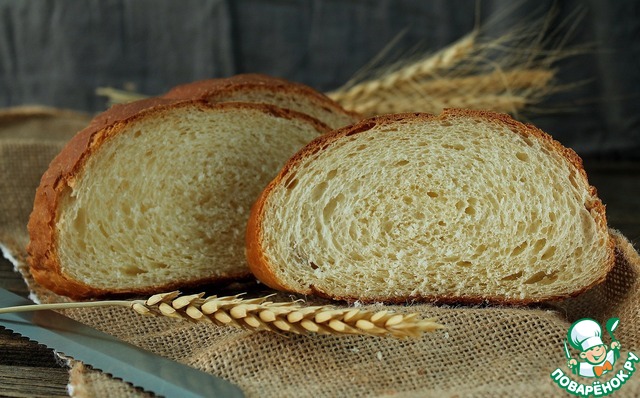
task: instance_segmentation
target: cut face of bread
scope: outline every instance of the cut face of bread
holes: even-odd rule
[[[323,94],[306,85],[260,74],[242,74],[228,78],[212,79],[199,81],[178,86],[166,93],[163,97],[173,99],[203,99],[213,103],[228,102],[233,101],[238,102],[261,103],[269,104],[303,113],[315,118],[332,129],[343,127],[354,123],[362,119],[358,114],[344,110],[340,105]]]
[[[29,226],[31,241],[29,247],[31,270],[37,282],[54,291],[75,298],[119,294],[146,293],[214,281],[235,279],[249,275],[244,256],[244,234],[250,208],[262,189],[295,151],[326,130],[311,118],[265,105],[230,103],[215,106],[199,102],[162,103],[130,112],[128,117],[118,116],[118,109],[110,111],[113,118],[102,116],[102,120],[112,120],[99,128],[91,127],[77,135],[55,160],[41,182]]]
[[[268,286],[305,294],[316,293],[338,299],[393,302],[415,299],[472,302],[484,301],[528,303],[573,295],[603,280],[613,263],[613,249],[607,230],[604,207],[587,180],[578,156],[532,126],[521,124],[504,115],[450,109],[437,117],[423,114],[399,115],[371,119],[316,139],[291,159],[253,207],[247,234],[247,254],[251,271]]]

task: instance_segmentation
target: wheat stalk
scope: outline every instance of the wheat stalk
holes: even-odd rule
[[[96,89],[96,94],[99,96],[103,96],[107,98],[109,105],[132,102],[138,100],[143,99],[149,96],[135,92],[126,90],[122,90],[116,89],[112,87],[100,87]]]
[[[338,308],[327,306],[305,306],[295,302],[268,302],[269,296],[244,300],[239,295],[222,297],[212,296],[204,297],[204,293],[189,295],[181,295],[178,291],[153,295],[145,300],[132,300],[56,303],[0,308],[0,313],[31,311],[49,309],[61,309],[115,306],[129,307],[139,314],[161,316],[197,322],[208,322],[224,326],[232,326],[254,331],[288,332],[298,334],[360,335],[381,336],[400,338],[418,338],[424,333],[444,328],[432,318],[421,318],[417,313],[403,314],[385,310],[373,312],[355,308]]]
[[[444,98],[451,95],[451,93],[464,94],[468,96],[475,95],[495,94],[503,92],[510,92],[524,90],[532,90],[541,89],[548,86],[554,75],[554,72],[549,70],[524,69],[506,71],[496,70],[488,73],[475,76],[470,76],[456,77],[445,79],[436,79],[416,83],[415,93],[425,96]],[[406,94],[412,96],[410,92]]]
[[[340,103],[347,108],[353,108],[353,105],[366,100],[372,96],[377,96],[381,90],[393,89],[426,76],[433,76],[442,71],[449,69],[466,57],[473,48],[476,36],[475,32],[468,35],[439,51],[417,62],[411,63],[400,68],[383,74],[377,78],[353,85],[350,88],[348,84],[338,90],[326,94],[335,101]]]
[[[450,108],[459,108],[481,110],[488,110],[497,112],[515,114],[530,103],[530,98],[520,95],[500,94],[502,95],[484,95],[481,97],[465,97],[433,98],[429,103],[422,106],[420,111],[433,114],[439,114],[443,109]],[[372,101],[358,105],[358,112],[365,114],[379,114],[383,112],[394,113],[406,112],[411,106],[415,106],[416,102],[409,98],[401,98],[391,103],[382,104],[376,101]]]
[[[536,101],[539,92],[544,91],[554,74],[551,70],[524,70],[502,71],[498,70],[478,76],[431,80],[422,82],[415,82],[400,95],[391,91],[381,92],[376,96],[352,105],[352,110],[364,114],[376,114],[400,112],[405,112],[415,108],[416,104],[420,104],[420,112],[439,113],[445,108],[462,108],[492,110],[500,112],[513,113]]]
[[[525,109],[530,109],[553,93],[571,88],[569,84],[561,87],[555,84],[556,70],[551,67],[558,60],[579,53],[581,49],[563,49],[564,41],[554,43],[547,39],[545,33],[552,37],[555,32],[549,32],[550,20],[554,15],[550,14],[545,17],[512,27],[505,33],[496,37],[488,37],[489,29],[478,27],[470,34],[429,56],[417,58],[408,57],[387,65],[381,64],[380,57],[343,86],[327,94],[347,109],[369,116],[401,112],[421,112],[438,113],[445,107],[459,107],[490,110],[509,113],[516,116]]]

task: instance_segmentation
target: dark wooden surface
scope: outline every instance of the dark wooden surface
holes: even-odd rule
[[[67,369],[58,363],[52,351],[37,344],[15,336],[5,330],[0,330],[0,397],[51,397],[68,396],[66,387],[68,380]],[[615,162],[585,159],[585,164],[591,184],[595,186],[606,205],[609,225],[621,231],[636,245],[640,244],[640,162]],[[28,291],[19,275],[14,272],[10,263],[0,258],[0,286],[24,296],[28,296]]]

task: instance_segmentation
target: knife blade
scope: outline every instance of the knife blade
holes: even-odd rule
[[[245,396],[239,388],[226,380],[147,351],[50,310],[38,310],[40,311],[0,314],[0,326],[44,345],[66,356],[82,362],[92,367],[159,396],[169,397],[222,397],[239,398]],[[0,288],[0,307],[34,304],[29,300]]]

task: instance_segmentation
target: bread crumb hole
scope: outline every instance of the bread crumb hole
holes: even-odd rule
[[[555,271],[550,274],[546,274],[548,275],[541,281],[538,283],[541,284],[546,285],[551,284],[557,280],[558,278],[558,271]]]
[[[317,270],[319,267],[318,265],[311,261],[310,260],[309,265],[313,270]]]
[[[544,278],[546,277],[546,273],[542,271],[540,271],[534,274],[523,283],[528,284],[533,284],[539,282]]]
[[[294,178],[285,185],[286,189],[291,190],[295,188],[298,184],[299,180]]]
[[[337,170],[335,169],[331,170],[327,173],[327,179],[331,179],[335,178],[337,174]]]
[[[293,189],[298,183],[298,181],[296,177],[296,173],[292,173],[287,179],[285,182],[285,188],[288,189]]]
[[[501,278],[501,280],[506,281],[511,281],[516,280],[522,277],[523,273],[521,270],[520,272],[519,272],[505,276],[506,277]]]
[[[460,150],[464,150],[465,148],[463,145],[459,144],[442,144],[442,147],[446,149]]]
[[[525,153],[523,152],[520,152],[516,153],[516,158],[520,160],[520,161],[527,162],[529,160],[529,156]]]
[[[429,191],[427,192],[427,196],[428,196],[432,198],[435,198],[439,196],[439,194],[437,192]]]
[[[524,135],[520,137],[522,138],[522,140],[530,147],[534,146],[533,145],[533,141],[527,136],[529,135]],[[514,133],[518,134],[517,130],[516,132],[515,130]]]
[[[138,130],[134,132],[133,137],[136,138],[140,137],[141,133],[141,132],[142,131]]]
[[[528,225],[526,232],[530,234],[533,234],[539,230],[541,226],[541,222],[539,220],[535,220]],[[540,250],[542,248],[541,246]]]
[[[525,241],[523,242],[512,250],[511,255],[512,256],[516,256],[522,253],[528,245],[528,243],[529,242]]]
[[[531,277],[524,282],[526,284],[542,284],[546,285],[554,282],[557,278],[557,271],[551,272],[553,273],[548,274],[543,271],[539,271],[531,276]]]
[[[574,188],[579,189],[578,182],[576,180],[576,175],[574,173],[570,173],[572,174],[569,174],[569,179],[571,184]]]
[[[553,256],[555,254],[556,248],[555,246],[552,246],[549,248],[542,254],[541,259],[543,260],[547,260]]]
[[[472,265],[473,264],[469,261],[459,261],[455,264],[459,265],[457,266],[468,267]]]
[[[574,250],[573,255],[575,257],[581,257],[583,253],[583,251],[582,247],[578,247]]]
[[[122,273],[128,276],[137,276],[146,273],[147,271],[135,266],[128,266],[124,268],[123,267]]]
[[[322,182],[319,184],[313,189],[312,194],[312,199],[316,201],[323,195],[328,185],[326,182]]]
[[[76,214],[76,217],[73,222],[74,229],[80,234],[84,234],[86,230],[87,225],[86,214],[85,210],[83,208],[79,208]]]
[[[534,248],[535,252],[539,253],[540,252],[543,250],[546,245],[547,241],[543,238],[536,241],[533,248]]]
[[[406,165],[410,163],[408,160],[402,160],[397,162],[393,165],[397,167],[401,167]]]
[[[333,214],[339,203],[340,202],[344,199],[344,194],[340,194],[330,200],[329,201],[325,206],[323,210],[323,215],[324,221],[328,223],[330,218]]]
[[[476,212],[475,208],[471,206],[467,206],[464,211],[467,215],[473,216],[477,213]]]

